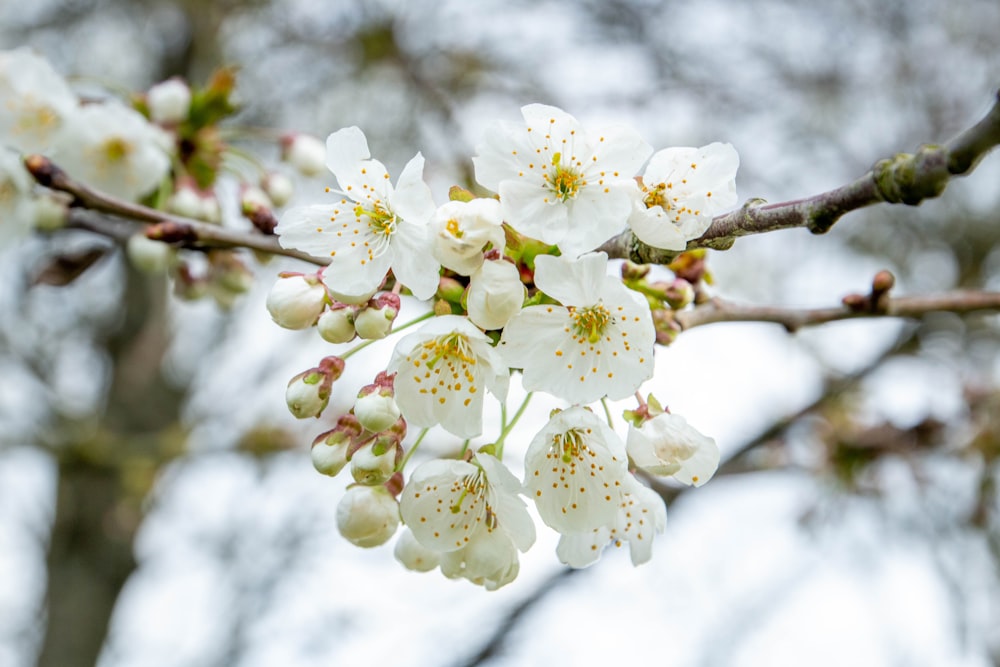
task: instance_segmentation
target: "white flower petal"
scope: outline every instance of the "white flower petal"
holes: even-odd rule
[[[326,141],[326,165],[331,172],[339,178],[342,173],[346,175],[360,162],[370,159],[371,156],[365,135],[357,126],[351,126],[337,131],[329,135]],[[344,189],[346,185],[342,184],[340,188]]]
[[[536,256],[534,280],[539,289],[566,306],[581,306],[592,305],[608,278],[607,271],[608,262],[607,255],[603,252],[584,255],[575,260],[569,258],[546,255]]]
[[[390,202],[392,210],[409,223],[424,225],[435,212],[435,207],[432,194],[430,189],[423,179],[424,157],[418,152],[407,164],[400,175],[395,190],[390,197]]]

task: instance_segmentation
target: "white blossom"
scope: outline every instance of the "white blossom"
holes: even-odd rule
[[[731,144],[713,143],[700,148],[679,147],[660,150],[650,159],[642,178],[642,184],[633,188],[633,211],[627,222],[635,235],[646,244],[658,248],[681,251],[685,249],[688,241],[702,235],[711,223],[715,215],[734,206],[737,201],[735,178],[740,158]]]
[[[90,104],[81,108],[69,118],[56,137],[55,142],[60,166],[71,176],[105,193],[134,202],[155,189],[167,175],[170,169],[170,160],[162,145],[161,130],[153,126],[139,113],[118,103]]]
[[[636,466],[654,475],[669,476],[687,485],[700,486],[709,480],[717,469],[720,458],[719,450],[714,440],[702,434],[688,424],[682,416],[669,413],[663,413],[645,422],[638,428],[630,426],[626,442],[627,451]]]
[[[557,546],[557,555],[561,562],[577,569],[591,565],[599,559],[604,548],[611,544],[620,547],[624,542],[628,542],[633,565],[639,565],[648,561],[652,555],[653,536],[664,531],[667,518],[664,501],[658,494],[640,483],[631,475],[627,475],[623,483],[623,489],[618,510],[612,521],[590,531],[562,535]]]
[[[70,116],[78,110],[78,101],[63,78],[55,72],[47,61],[25,47],[0,53],[0,139],[0,145],[7,145],[25,153],[48,153],[59,130]]]
[[[622,484],[628,476],[625,449],[617,435],[598,417],[584,407],[572,407],[555,414],[530,443],[525,458],[525,491],[534,500],[540,516],[547,525],[564,534],[588,531],[610,524],[621,505]]]
[[[542,390],[573,403],[588,403],[604,397],[619,399],[632,394],[653,372],[655,331],[648,305],[642,296],[622,285],[621,281],[607,275],[607,256],[603,253],[592,253],[575,260],[550,256],[536,256],[535,284],[546,294],[559,301],[563,305],[539,305],[527,307],[514,316],[504,329],[499,348],[509,367],[522,369],[524,387],[530,391]]]
[[[497,539],[525,552],[534,542],[536,529],[519,494],[521,484],[499,460],[489,454],[477,454],[472,462],[436,459],[421,464],[413,473],[401,496],[400,511],[404,521],[423,546],[445,554],[468,547],[477,539],[492,543]],[[487,573],[477,572],[476,577],[491,577],[497,572],[493,570]],[[491,537],[496,532],[502,539]]]
[[[629,182],[653,151],[632,128],[615,126],[592,132],[585,131],[574,117],[555,107],[533,104],[521,109],[527,127],[501,122],[488,131],[484,142],[477,147],[477,156],[473,158],[478,183],[499,193],[504,218],[514,229],[528,236],[559,247],[564,254],[576,256],[593,249],[623,229],[632,207]]]
[[[480,198],[468,202],[451,201],[438,208],[430,223],[433,239],[432,251],[435,259],[443,266],[461,275],[471,275],[483,264],[483,251],[487,244],[492,244],[492,248],[502,251],[505,243],[500,204],[497,200]]]
[[[467,299],[467,308],[470,320],[483,329],[490,330],[502,329],[516,313],[520,311],[527,292],[521,280],[517,267],[510,262],[503,260],[488,260],[471,276]]]
[[[378,288],[391,267],[396,278],[420,299],[426,299],[433,295],[438,285],[439,265],[431,259],[431,246],[426,225],[435,210],[430,190],[422,178],[424,159],[419,153],[407,164],[393,189],[383,163],[371,159],[366,137],[356,126],[331,134],[327,141],[327,165],[337,178],[341,193],[336,203],[291,208],[283,214],[275,231],[283,247],[297,249],[331,261],[324,273],[324,280],[331,289],[348,297],[369,296]]]
[[[439,425],[459,437],[475,437],[482,432],[483,399],[486,389],[502,400],[506,395],[509,379],[509,371],[487,336],[464,317],[451,315],[434,318],[414,333],[402,338],[396,346],[388,367],[389,373],[396,372],[395,397],[404,417],[413,425],[424,427]]]
[[[384,486],[368,486],[358,485],[348,489],[337,506],[336,517],[338,529],[342,536],[356,546],[367,548],[379,546],[389,540],[398,528],[399,520],[399,509],[396,501]]]
[[[519,561],[518,552],[510,536],[500,531],[491,531],[481,524],[471,535],[468,544],[457,550],[440,554],[440,571],[448,578],[463,578],[490,591],[496,590],[514,580],[519,572]]]

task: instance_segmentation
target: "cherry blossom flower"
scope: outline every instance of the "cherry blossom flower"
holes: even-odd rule
[[[575,260],[550,256],[538,256],[535,260],[535,284],[546,294],[560,301],[563,305],[540,305],[527,307],[514,316],[504,329],[499,348],[509,367],[522,369],[524,387],[530,391],[542,390],[573,403],[588,403],[606,396],[613,399],[623,398],[633,393],[653,372],[655,330],[647,303],[641,295],[623,286],[619,280],[607,275],[607,256],[603,253],[592,253]]]
[[[682,416],[664,412],[645,422],[639,427],[630,426],[626,442],[627,451],[636,466],[654,475],[669,476],[687,485],[700,486],[709,480],[717,469],[720,458],[719,450],[714,440],[702,434],[688,424]]]
[[[171,125],[179,124],[188,118],[192,99],[192,93],[190,87],[181,78],[170,78],[150,88],[147,94],[147,103],[152,120],[160,124]]]
[[[405,166],[395,188],[390,184],[388,171],[381,162],[371,159],[366,137],[358,127],[350,127],[331,134],[327,141],[327,166],[337,179],[341,192],[337,203],[291,208],[283,214],[275,230],[283,247],[296,249],[331,260],[323,279],[334,294],[367,299],[380,285],[391,268],[397,279],[421,299],[430,298],[437,289],[439,266],[431,257],[431,244],[426,225],[435,210],[430,190],[422,178],[424,159],[419,153]]]
[[[139,113],[118,103],[90,104],[82,107],[70,116],[54,140],[60,165],[72,176],[103,192],[131,201],[136,201],[156,188],[169,173],[171,163],[166,150],[169,141],[165,141],[163,131],[152,125]]]
[[[740,158],[731,144],[713,143],[700,148],[682,147],[664,149],[655,153],[648,163],[640,185],[633,189],[634,205],[628,223],[636,237],[644,243],[657,248],[680,251],[685,249],[688,241],[702,235],[711,223],[715,215],[734,206],[737,201],[735,178]]]
[[[666,524],[666,509],[663,499],[655,492],[640,483],[631,475],[627,475],[623,483],[623,489],[617,513],[608,524],[589,531],[562,535],[557,546],[557,555],[561,562],[577,569],[591,565],[600,558],[603,548],[611,543],[620,547],[625,540],[629,543],[632,565],[639,565],[648,561],[652,555],[652,545],[655,534],[662,533]]]
[[[461,275],[472,275],[483,263],[483,250],[487,244],[492,244],[493,248],[502,251],[504,247],[504,232],[502,228],[501,205],[496,199],[474,199],[468,202],[451,201],[438,208],[430,224],[434,240],[432,248],[435,259],[443,266]]]
[[[400,501],[400,511],[404,521],[420,544],[432,550],[444,553],[457,551],[479,542],[484,544],[501,543],[525,552],[535,541],[535,527],[519,494],[522,485],[499,460],[488,454],[477,454],[472,462],[436,459],[423,463],[414,471],[409,483],[404,487]],[[475,575],[488,578],[497,573],[498,568],[493,567]]]
[[[446,314],[433,319],[416,332],[400,339],[387,368],[390,373],[397,373],[394,386],[396,400],[403,415],[409,423],[423,427],[439,425],[459,437],[475,437],[482,432],[483,397],[486,389],[502,400],[506,395],[509,379],[508,369],[486,335],[464,317]]]
[[[48,153],[56,134],[68,118],[78,110],[78,102],[65,80],[55,72],[48,62],[26,47],[0,53],[0,110],[0,143],[14,148],[24,153]]]
[[[586,132],[575,118],[558,108],[533,103],[521,109],[527,127],[501,122],[489,131],[473,159],[478,183],[499,193],[504,218],[514,229],[528,236],[559,247],[564,254],[575,256],[594,249],[623,228],[631,210],[630,181],[653,151],[635,131],[623,126],[614,126],[595,132]]]
[[[611,524],[621,506],[622,484],[628,476],[624,446],[619,438],[601,419],[585,408],[577,406],[557,413],[535,437],[530,444],[525,457],[525,491],[534,500],[540,516],[545,523],[561,533],[568,534],[589,531]]]
[[[396,501],[384,486],[371,486],[359,485],[349,488],[337,506],[336,517],[338,529],[342,536],[353,544],[363,548],[370,548],[383,544],[392,537],[399,525],[399,509]]]
[[[491,531],[484,525],[479,525],[472,535],[467,545],[460,549],[441,554],[440,559],[440,567],[442,574],[449,578],[463,578],[490,591],[496,590],[514,580],[519,572],[519,559],[517,550],[510,537],[499,531]]]

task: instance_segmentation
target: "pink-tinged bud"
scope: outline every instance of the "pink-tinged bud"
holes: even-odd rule
[[[695,297],[695,291],[692,285],[686,280],[682,278],[678,278],[665,289],[665,300],[671,309],[676,310],[680,310],[692,303]]]
[[[152,121],[164,125],[176,125],[187,119],[189,114],[192,97],[191,89],[184,81],[178,78],[171,78],[152,87],[147,94],[147,103]]]
[[[208,294],[208,282],[206,278],[195,274],[186,262],[181,261],[174,272],[174,294],[179,298],[185,300],[196,300],[202,298]]]
[[[362,447],[355,452],[351,458],[351,474],[357,483],[369,486],[384,484],[394,472],[397,459],[398,448],[391,437],[383,442],[376,442]]]
[[[337,527],[342,536],[356,546],[367,548],[378,546],[388,541],[395,532],[399,524],[399,513],[397,501],[384,486],[368,486],[360,485],[349,488],[337,506]]]
[[[393,322],[398,314],[400,307],[400,299],[398,295],[393,293],[383,293],[370,300],[367,306],[356,313],[354,320],[354,328],[360,338],[368,340],[377,340],[386,337],[391,330]]]
[[[656,343],[663,345],[669,345],[676,339],[681,330],[680,326],[673,317],[673,312],[668,310],[658,309],[651,312],[655,330]]]
[[[294,185],[291,179],[283,173],[272,172],[265,175],[261,181],[261,187],[270,199],[275,207],[281,207],[288,203],[294,194]]]
[[[303,329],[314,325],[325,308],[326,298],[326,291],[320,280],[316,276],[300,275],[289,275],[280,278],[272,287],[267,297],[266,304],[267,309],[275,323],[287,329]]]
[[[647,276],[651,267],[645,264],[636,264],[626,260],[621,267],[621,275],[624,281],[636,281],[641,280]]]
[[[290,381],[286,390],[286,403],[290,411],[296,418],[303,419],[313,417],[319,417],[328,404],[333,382],[342,374],[345,364],[339,357],[332,356],[324,358],[316,368],[310,369],[293,377]]]
[[[303,175],[307,177],[314,177],[326,172],[326,148],[324,143],[319,139],[310,135],[302,134],[292,134],[282,138],[282,157]]]
[[[218,251],[210,254],[211,268],[211,276],[214,284],[224,290],[238,295],[246,292],[254,285],[254,275],[239,256],[230,251]]]
[[[354,414],[360,423],[370,432],[379,433],[393,426],[400,417],[400,411],[394,399],[394,380],[395,374],[389,374],[383,371],[378,374],[373,383],[364,387],[359,391],[357,400],[354,407]]]

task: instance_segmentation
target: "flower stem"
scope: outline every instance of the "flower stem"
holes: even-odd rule
[[[413,444],[396,467],[394,471],[399,472],[403,471],[410,458],[417,449],[430,429],[429,427],[422,429],[422,430]]]
[[[607,397],[601,397],[601,404],[604,410],[607,422],[610,428],[614,429],[614,424],[612,415],[607,401]]]
[[[518,409],[509,422],[506,422],[505,406],[504,409],[504,416],[503,420],[505,423],[500,434],[495,442],[496,452],[496,457],[500,460],[502,460],[505,439],[515,426],[523,414],[529,403],[533,394],[532,392],[528,392]]]

